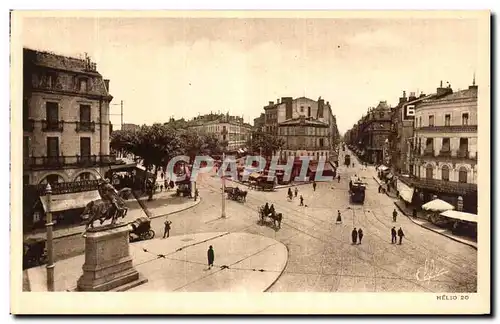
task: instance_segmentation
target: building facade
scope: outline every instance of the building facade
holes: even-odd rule
[[[110,138],[109,104],[112,98],[109,92],[109,80],[105,80],[96,68],[96,64],[87,59],[80,59],[57,55],[28,49],[24,49],[23,124],[23,181],[25,185],[35,185],[43,183],[56,183],[95,179],[102,176],[107,168],[117,161],[110,154],[109,142]]]
[[[266,117],[264,113],[260,113],[262,114],[258,117],[254,119],[254,131],[260,132],[264,132],[265,126],[265,117]]]
[[[214,114],[209,114],[193,118],[189,123],[188,129],[201,133],[208,133],[217,135],[220,141],[225,144],[227,150],[231,151],[235,151],[246,147],[247,143],[251,138],[252,126],[244,121],[242,117],[235,116],[231,116],[228,114]]]
[[[473,213],[477,213],[477,95],[478,87],[474,84],[465,90],[454,92],[451,87],[443,88],[441,84],[434,96],[424,100],[416,106],[414,135],[412,158],[414,166],[413,171],[413,182],[409,181],[419,194],[419,198],[425,202],[430,200],[435,196],[447,201],[455,206],[457,210],[462,210]]]

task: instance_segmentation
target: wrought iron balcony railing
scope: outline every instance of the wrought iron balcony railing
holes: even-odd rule
[[[114,164],[118,163],[115,155],[90,155],[84,156],[76,155],[74,156],[67,156],[45,157],[47,156],[39,157],[25,157],[23,160],[23,164],[24,168],[29,169],[56,169],[64,167],[82,167],[105,166]]]
[[[458,150],[457,153],[457,157],[462,158],[469,158],[469,151],[467,150]]]
[[[62,132],[64,128],[64,121],[54,120],[42,120],[42,131],[51,131]]]
[[[426,156],[434,156],[434,149],[432,148],[426,148],[423,152],[423,154],[421,155]]]
[[[79,132],[95,132],[95,122],[93,121],[77,121],[76,124],[76,131]]]
[[[439,155],[440,156],[445,157],[449,157],[451,156],[451,152],[448,148],[448,150],[440,150]]]

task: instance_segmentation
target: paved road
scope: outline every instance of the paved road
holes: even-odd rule
[[[271,192],[250,191],[246,203],[226,202],[226,219],[220,219],[221,203],[220,180],[208,176],[197,183],[203,201],[193,208],[168,217],[173,222],[171,235],[207,232],[244,232],[263,235],[283,242],[289,250],[289,260],[285,271],[269,291],[280,292],[298,292],[305,291],[318,292],[329,291],[350,292],[354,291],[367,292],[399,291],[404,292],[475,292],[477,285],[477,251],[469,247],[415,225],[401,214],[396,223],[392,222],[393,199],[377,192],[378,186],[372,177],[376,172],[372,166],[363,171],[356,160],[356,168],[339,167],[341,182],[319,183],[316,191],[309,185],[298,187],[308,207],[300,207],[298,199],[289,202],[286,197],[287,188]],[[368,185],[365,204],[355,206],[350,210],[347,190],[349,177],[352,173],[364,177]],[[274,203],[277,211],[284,214],[282,229],[276,230],[270,226],[258,224],[257,208],[266,202]],[[393,245],[390,241],[390,230],[392,226],[402,227],[406,235],[402,245]],[[351,246],[350,235],[353,227],[362,228],[364,232],[363,244]],[[162,235],[164,218],[152,219],[152,225],[160,240]],[[336,211],[341,210],[344,224],[335,225]],[[343,159],[342,153],[339,160]]]

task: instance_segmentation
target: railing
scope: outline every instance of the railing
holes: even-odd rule
[[[469,158],[469,151],[467,150],[458,150],[457,153],[457,157],[462,158]]]
[[[77,121],[76,124],[76,131],[79,132],[95,132],[95,122],[93,121]]]
[[[423,152],[423,156],[434,156],[434,149],[432,148],[426,148]]]
[[[23,130],[28,132],[32,132],[34,129],[34,125],[35,123],[33,119],[25,119],[23,122]]]
[[[53,131],[62,132],[64,128],[64,121],[62,121],[42,120],[42,131]]]
[[[446,157],[450,157],[451,155],[451,151],[449,150],[442,150],[439,152],[439,156]]]
[[[57,169],[65,166],[72,167],[70,166],[84,167],[101,166],[105,166],[115,164],[117,163],[116,156],[112,155],[94,155],[82,156],[77,155],[73,156],[67,156],[45,157],[25,157],[23,160],[23,166],[26,168],[30,168],[34,169],[39,168],[53,168]]]

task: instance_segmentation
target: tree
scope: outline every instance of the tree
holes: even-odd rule
[[[200,154],[220,154],[222,151],[222,143],[215,134],[209,133],[200,133],[184,130],[180,131],[180,135],[182,142],[182,153],[190,157],[191,162],[193,162],[196,156]]]
[[[263,132],[258,131],[252,133],[252,137],[247,144],[251,149],[254,153],[262,151],[262,155],[265,157],[270,157],[277,153],[284,145],[284,140],[280,137],[276,136]]]

